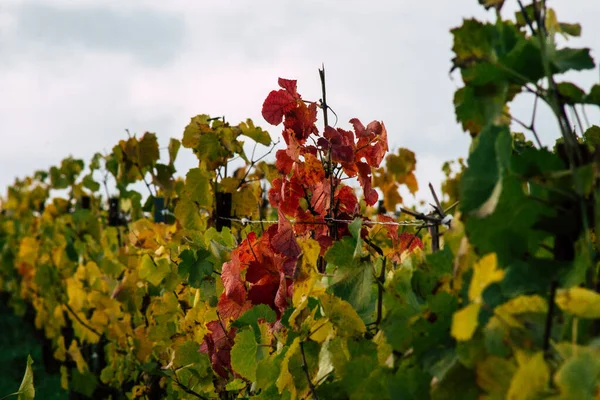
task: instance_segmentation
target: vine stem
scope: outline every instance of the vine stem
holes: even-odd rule
[[[548,354],[550,347],[550,340],[553,320],[555,305],[555,301],[556,293],[558,285],[557,281],[552,281],[550,288],[549,304],[548,313],[546,319],[545,329],[544,336],[544,346],[543,348],[545,353]]]
[[[335,185],[332,158],[332,149],[329,147],[327,158],[330,186],[330,200],[328,216],[333,219],[335,218],[334,211],[334,203]],[[325,69],[323,63],[322,66],[319,70],[319,74],[321,83],[322,95],[321,103],[323,111],[324,121],[324,132],[329,125],[328,122],[328,107],[326,97],[326,88]],[[335,241],[337,238],[337,224],[333,220],[330,226],[330,235]]]
[[[180,382],[176,375],[173,379],[173,380],[183,391],[193,396],[204,400],[208,400],[209,398],[202,395],[196,392],[190,388],[186,386]]]
[[[378,327],[381,322],[382,318],[383,310],[383,293],[384,289],[383,287],[385,283],[386,265],[387,258],[383,256],[382,266],[378,280],[380,284],[378,287],[377,317],[376,318],[375,325]]]
[[[102,333],[101,335],[97,330],[90,326],[81,319],[67,303],[64,304],[66,308],[77,321],[83,326],[95,334],[100,337],[102,337]]]
[[[311,394],[314,400],[318,400],[318,397],[316,393],[316,389],[310,377],[304,349],[304,342],[300,341],[300,344],[299,344],[301,352],[303,363],[302,367],[306,375],[307,380],[310,388]]]

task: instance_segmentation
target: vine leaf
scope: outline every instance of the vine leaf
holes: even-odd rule
[[[287,219],[281,210],[279,210],[279,222],[277,226],[277,233],[275,233],[271,239],[271,247],[286,257],[296,258],[301,254],[301,250],[296,240],[296,236],[291,224]]]
[[[208,333],[204,336],[204,340],[198,351],[209,355],[213,369],[216,373],[225,378],[229,377],[229,372],[231,369],[231,350],[237,329],[232,327],[229,331],[225,330],[222,321],[216,320],[205,324],[210,333]]]
[[[599,294],[592,290],[580,287],[573,287],[568,289],[558,289],[556,296],[556,303],[562,310],[574,315],[579,318],[594,319],[600,318],[600,294]]]
[[[519,366],[511,381],[507,396],[507,398],[521,400],[536,398],[546,391],[550,377],[550,370],[544,359],[543,352],[539,352],[529,358],[523,354],[518,354],[522,357],[517,357]]]
[[[235,343],[231,350],[231,363],[234,370],[236,372],[243,377],[251,381],[256,381],[257,361],[257,354],[258,346],[254,334],[251,329],[243,329],[237,333]]]
[[[33,400],[35,397],[34,379],[32,366],[33,360],[30,355],[28,355],[26,369],[21,384],[17,393],[18,395],[18,400]]]
[[[262,112],[263,117],[269,124],[278,125],[283,121],[284,114],[294,109],[296,106],[297,100],[301,98],[296,91],[296,80],[290,80],[279,78],[279,84],[283,89],[271,91],[263,103]]]

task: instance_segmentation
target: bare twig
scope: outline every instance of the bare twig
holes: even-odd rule
[[[300,341],[300,347],[303,363],[302,367],[306,375],[307,380],[309,385],[312,396],[314,400],[318,400],[318,397],[316,393],[316,389],[310,377],[304,349],[304,342]]]

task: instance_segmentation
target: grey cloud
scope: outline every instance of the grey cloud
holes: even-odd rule
[[[160,66],[174,59],[182,48],[185,36],[185,21],[180,17],[172,14],[143,10],[121,12],[108,8],[98,7],[56,7],[38,4],[28,4],[18,9],[16,38],[34,46],[46,46],[50,52],[60,49],[68,51],[78,47],[94,51],[116,52],[128,54],[144,64]]]

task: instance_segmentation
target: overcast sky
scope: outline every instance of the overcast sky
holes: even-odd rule
[[[277,77],[298,79],[299,91],[306,100],[320,98],[320,84],[317,69],[323,61],[327,70],[328,101],[340,118],[338,127],[349,128],[348,119],[356,117],[366,123],[375,119],[386,122],[391,148],[406,147],[417,153],[417,175],[422,188],[431,180],[437,185],[441,178],[440,167],[444,161],[467,155],[470,138],[456,123],[452,103],[453,93],[461,83],[458,74],[452,81],[448,73],[452,56],[450,28],[460,25],[463,17],[493,18],[473,0],[387,1],[372,0],[304,1],[224,0],[0,0],[0,188],[4,188],[18,176],[25,176],[37,169],[46,169],[70,154],[88,161],[94,152],[109,150],[118,140],[126,137],[124,128],[141,135],[145,131],[156,132],[163,147],[171,136],[180,138],[189,118],[197,114],[223,115],[233,124],[250,117],[277,138],[281,129],[267,125],[260,113],[263,100],[270,90],[277,88]],[[583,39],[571,40],[570,46],[590,46],[596,60],[600,59],[600,0],[554,0],[547,3],[556,9],[560,21],[582,23]],[[538,126],[542,131],[542,141],[549,145],[556,136],[555,122],[547,111],[539,114]],[[599,80],[598,70],[578,74],[576,82],[586,90]],[[183,174],[196,163],[192,152],[182,148],[178,170]],[[532,102],[525,98],[513,107],[515,114],[527,120]],[[504,14],[513,13],[516,0],[507,0]],[[590,122],[599,124],[600,114],[589,112]]]

